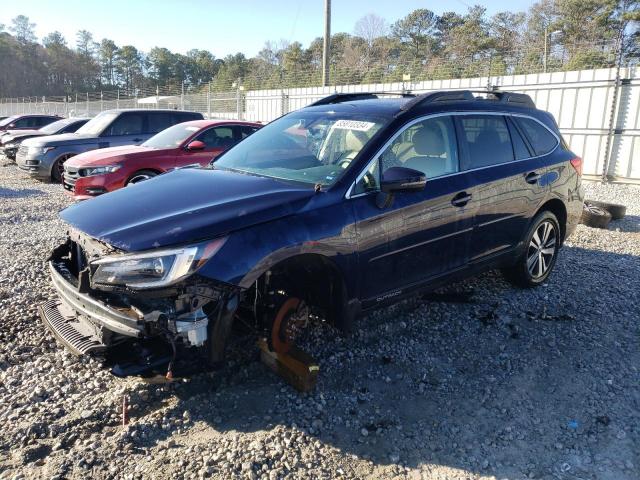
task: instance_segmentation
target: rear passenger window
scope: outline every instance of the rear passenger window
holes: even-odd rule
[[[48,117],[38,117],[37,120],[36,125],[39,127],[45,126],[51,123],[54,120]]]
[[[229,148],[234,144],[232,127],[218,127],[207,130],[198,136],[196,140],[202,141],[209,148]]]
[[[473,115],[460,117],[463,133],[469,148],[469,159],[470,163],[466,169],[472,169],[495,165],[515,160],[509,132],[504,117],[496,115]]]
[[[147,133],[155,134],[175,124],[172,113],[148,113],[148,122]]]
[[[549,153],[557,146],[558,142],[556,138],[548,129],[538,122],[532,119],[520,117],[516,119],[516,120],[523,130],[534,150],[536,155],[543,155]]]
[[[243,139],[247,137],[259,129],[256,127],[242,126],[241,128],[240,126],[241,135],[241,139]]]

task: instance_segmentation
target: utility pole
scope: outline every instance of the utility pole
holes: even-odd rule
[[[331,0],[325,0],[325,15],[323,50],[323,69],[322,82],[323,86],[328,86],[329,84],[330,43],[331,35],[330,31],[331,17]]]
[[[544,32],[544,47],[543,68],[543,72],[547,74],[547,61],[548,53],[547,49],[548,33],[548,27],[549,26],[545,25]]]

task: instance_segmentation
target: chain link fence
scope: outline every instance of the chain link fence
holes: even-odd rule
[[[207,118],[238,119],[267,122],[333,93],[376,91],[421,93],[441,89],[482,89],[493,87],[529,94],[538,107],[553,113],[572,150],[584,158],[586,176],[640,182],[640,161],[634,159],[640,155],[640,76],[636,69],[637,59],[623,56],[617,46],[609,42],[572,50],[565,48],[542,55],[535,49],[513,51],[510,56],[480,56],[457,62],[415,62],[398,65],[367,65],[366,59],[358,59],[351,67],[331,68],[331,86],[320,86],[320,69],[289,71],[272,64],[269,69],[252,71],[235,80],[217,77],[207,84],[194,86],[182,85],[112,90],[53,97],[27,97],[15,99],[0,99],[0,115],[44,113],[66,116],[93,116],[105,110],[131,108],[154,108],[199,111]]]
[[[69,116],[93,116],[104,110],[131,108],[161,108],[199,111],[209,118],[245,118],[262,121],[268,121],[303,105],[298,101],[299,88],[320,88],[322,75],[320,62],[319,58],[303,68],[258,62],[238,74],[238,78],[229,79],[229,75],[219,75],[204,85],[174,85],[134,87],[57,96],[37,96],[14,98],[0,98],[0,115],[5,116],[20,114],[41,113]],[[576,45],[556,45],[551,47],[537,45],[471,55],[450,53],[445,56],[434,55],[426,59],[407,62],[371,62],[372,52],[344,54],[341,65],[332,65],[330,70],[331,92],[356,91],[359,84],[375,90],[391,87],[394,91],[415,90],[423,82],[484,77],[488,86],[494,77],[613,67],[618,59],[618,42],[608,41]],[[247,113],[247,101],[255,103],[259,98],[263,104]],[[386,52],[375,52],[378,58]],[[326,86],[317,91],[327,92]]]

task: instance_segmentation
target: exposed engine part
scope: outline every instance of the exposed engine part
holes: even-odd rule
[[[207,339],[207,329],[209,321],[207,315],[203,312],[202,308],[197,310],[180,316],[170,325],[176,333],[180,335],[192,345],[197,347],[202,346]]]

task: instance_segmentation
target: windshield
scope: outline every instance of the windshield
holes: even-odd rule
[[[328,186],[334,183],[347,169],[352,161],[381,127],[387,122],[386,118],[374,116],[331,112],[316,112],[300,111],[281,118],[259,130],[228,151],[215,163],[214,168],[232,169],[265,176]]]
[[[177,124],[160,132],[143,143],[142,146],[157,149],[161,149],[174,148],[180,145],[188,138],[196,132],[200,130],[200,128],[189,124]]]
[[[0,127],[3,127],[13,122],[19,116],[12,116],[0,121]]]
[[[111,122],[118,116],[118,112],[104,112],[99,114],[77,130],[76,133],[83,134],[100,135]]]
[[[39,129],[39,131],[44,133],[47,134],[53,134],[57,132],[61,129],[68,125],[71,122],[67,119],[62,119],[64,120],[59,120],[51,123]]]

